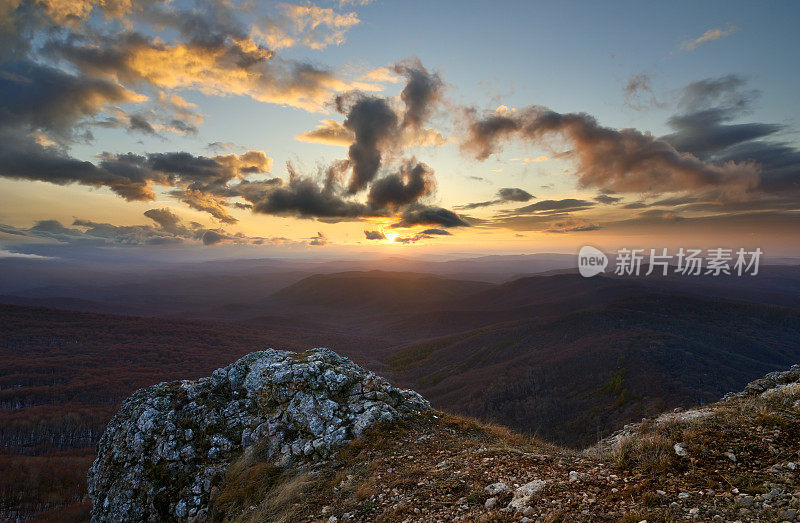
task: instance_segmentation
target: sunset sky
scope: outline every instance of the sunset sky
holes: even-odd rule
[[[203,257],[373,252],[390,254],[572,252],[586,243],[610,250],[626,247],[761,247],[769,255],[800,255],[800,136],[798,3],[682,2],[669,3],[340,1],[298,4],[226,1],[14,0],[0,3],[0,255],[57,255],[105,247],[168,254],[194,252]]]

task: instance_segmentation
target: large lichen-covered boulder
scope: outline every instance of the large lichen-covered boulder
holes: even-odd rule
[[[377,422],[394,420],[430,408],[429,403],[416,392],[394,388],[384,379],[327,349],[314,349],[302,354],[270,349],[252,353],[200,380],[167,382],[137,391],[124,401],[119,411],[111,420],[99,442],[98,455],[88,475],[93,521],[124,521],[205,520],[210,496],[231,461],[257,442],[266,457],[282,467],[292,462],[325,459],[343,445]]]

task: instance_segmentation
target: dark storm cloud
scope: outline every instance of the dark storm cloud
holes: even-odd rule
[[[343,125],[354,133],[355,139],[348,149],[348,156],[352,169],[352,173],[348,188],[351,193],[355,193],[365,188],[375,177],[381,165],[382,150],[389,145],[398,132],[398,117],[385,99],[369,96],[359,96],[348,109],[344,108],[347,101],[346,97],[339,97],[336,103],[339,111],[348,114]]]
[[[385,176],[372,183],[367,198],[368,205],[376,209],[395,209],[412,203],[429,194],[434,190],[436,181],[432,169],[425,164],[412,160],[401,167],[399,172]]]
[[[100,111],[106,104],[135,100],[137,95],[108,80],[82,77],[30,62],[3,63],[0,81],[0,177],[43,181],[61,185],[76,183],[96,187],[106,187],[128,200],[150,200],[156,197],[150,185],[155,184],[180,188],[181,198],[194,207],[211,212],[215,217],[227,222],[236,221],[223,210],[223,204],[202,203],[210,196],[182,195],[183,190],[210,192],[219,190],[232,180],[247,174],[269,170],[272,161],[261,151],[249,151],[241,155],[227,155],[212,157],[201,157],[182,152],[141,155],[131,154],[102,154],[98,163],[78,160],[69,155],[66,145],[75,139],[82,121]],[[144,132],[156,132],[141,116],[131,115],[130,126]]]
[[[775,124],[752,123],[732,124],[722,124],[736,117],[736,114],[722,108],[712,108],[692,113],[676,115],[668,119],[668,124],[676,131],[661,138],[683,152],[691,153],[697,156],[704,157],[709,153],[737,144],[765,137],[776,133],[782,130],[783,126]]]
[[[765,140],[785,130],[785,126],[771,123],[727,123],[747,115],[759,94],[757,90],[746,89],[746,79],[736,75],[728,75],[723,77],[703,80],[689,84],[683,89],[679,105],[682,111],[669,119],[668,123],[676,131],[662,138],[681,151],[692,153],[704,159],[722,165],[751,163],[758,166],[759,173],[755,184],[749,189],[749,200],[760,203],[763,209],[786,208],[800,208],[800,150],[785,142]],[[709,201],[712,206],[716,203]]]
[[[385,155],[395,149],[406,145],[406,141],[413,142],[437,104],[441,101],[441,91],[443,84],[438,75],[428,72],[417,59],[395,64],[394,70],[407,78],[400,97],[406,108],[402,115],[398,114],[387,99],[356,92],[339,95],[335,100],[336,110],[346,116],[342,126],[353,134],[354,138],[348,150],[348,157],[352,171],[348,185],[349,192],[354,194],[364,189],[377,175]],[[403,135],[403,129],[410,129],[412,135]]]
[[[29,6],[37,14],[29,19],[14,15],[5,23],[14,29],[8,39],[37,39],[37,54],[27,54],[31,48],[20,44],[20,59],[0,65],[0,177],[107,188],[127,200],[154,200],[157,187],[167,188],[166,194],[225,223],[237,222],[230,209],[248,209],[258,213],[314,218],[330,222],[392,216],[425,224],[466,226],[455,213],[419,203],[436,189],[435,176],[430,167],[415,160],[398,161],[399,152],[411,145],[441,142],[445,139],[434,130],[423,127],[442,100],[443,83],[439,75],[428,71],[417,58],[397,63],[391,69],[406,79],[398,101],[351,90],[380,90],[380,86],[346,80],[332,70],[279,56],[263,43],[267,36],[254,31],[248,7],[213,1],[201,5],[187,3],[91,1],[79,5],[43,0]],[[291,170],[287,179],[253,180],[250,175],[270,172],[272,160],[261,151],[203,156],[181,151],[154,153],[100,153],[91,161],[81,161],[69,155],[71,145],[92,140],[91,130],[98,126],[164,137],[165,131],[185,135],[196,134],[203,117],[195,105],[175,93],[193,91],[212,96],[249,96],[254,100],[319,111],[335,96],[336,109],[346,116],[342,125],[352,136],[347,160],[333,164],[324,178],[301,176]],[[81,222],[78,236],[91,236],[93,240],[135,242],[167,242],[177,238],[212,244],[242,240],[221,230],[187,227],[164,212],[147,212],[158,225],[124,227],[111,224]],[[310,46],[337,43],[346,28],[359,22],[353,13],[340,16],[330,9],[284,6],[287,15],[303,17],[302,23],[333,37],[319,42],[299,28],[275,48],[293,45],[296,40]],[[396,172],[389,171],[386,160],[401,163]],[[368,190],[363,201],[354,199],[354,194]],[[228,148],[229,143],[215,142],[213,148]],[[321,235],[313,243],[325,241]]]
[[[420,129],[430,116],[436,105],[442,98],[443,81],[438,74],[430,74],[417,58],[395,64],[394,68],[395,72],[406,77],[407,83],[399,96],[406,106],[402,126]]]
[[[75,125],[82,120],[96,114],[108,103],[121,103],[139,100],[143,97],[108,79],[79,76],[26,60],[0,64],[0,126],[5,129],[14,128],[23,131],[41,130],[59,141],[71,141],[76,135]]]
[[[718,78],[706,79],[690,83],[682,89],[678,106],[683,111],[672,116],[667,123],[676,131],[661,138],[683,152],[688,152],[703,158],[713,157],[713,152],[738,144],[772,135],[782,130],[783,126],[774,124],[752,123],[726,124],[726,123],[746,114],[759,94],[757,90],[745,89],[746,81],[743,77],[736,75],[729,75]]]
[[[395,71],[406,77],[407,81],[400,98],[406,109],[401,112],[386,98],[351,92],[340,95],[334,100],[335,109],[346,116],[341,131],[336,132],[337,144],[343,136],[352,136],[347,159],[332,163],[325,173],[316,177],[300,175],[290,167],[288,181],[260,189],[242,181],[236,188],[237,194],[252,204],[254,211],[269,214],[313,218],[330,223],[372,217],[400,216],[402,226],[423,225],[464,226],[469,225],[451,211],[425,206],[419,202],[434,192],[436,185],[435,174],[429,166],[412,158],[403,160],[394,172],[386,173],[385,159],[391,157],[396,161],[396,153],[415,140],[411,133],[419,132],[441,98],[442,81],[438,76],[427,71],[417,59],[396,64]],[[367,191],[365,203],[355,199],[355,195],[363,190]],[[336,122],[326,121],[326,128],[336,128]],[[304,139],[309,138],[309,133],[304,133]]]
[[[241,184],[238,188],[240,195],[252,204],[254,212],[283,216],[294,216],[304,218],[317,218],[340,219],[364,217],[374,215],[366,205],[346,197],[330,179],[326,183],[321,183],[313,178],[296,173],[290,166],[290,176],[288,182],[278,179],[276,183],[262,184]]]

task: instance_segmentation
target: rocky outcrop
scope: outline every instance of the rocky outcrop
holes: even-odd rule
[[[280,466],[296,461],[322,460],[378,422],[394,420],[430,408],[428,402],[413,391],[397,389],[381,378],[328,349],[316,349],[300,354],[269,349],[251,354],[201,380],[168,382],[139,390],[126,400],[109,424],[99,443],[97,457],[88,475],[89,493],[93,503],[92,521],[126,521],[203,520],[207,517],[209,499],[229,464],[246,449],[258,444],[260,453]]]
[[[789,370],[772,372],[767,374],[762,378],[753,381],[747,384],[742,392],[730,393],[725,396],[723,400],[742,397],[759,395],[769,390],[779,388],[800,382],[800,365],[793,365]]]
[[[800,387],[800,365],[793,365],[789,370],[772,372],[747,384],[743,390],[738,392],[730,392],[721,398],[720,402],[732,401],[748,397],[768,395],[781,391],[784,387]],[[678,408],[673,411],[661,414],[650,421],[658,424],[665,424],[671,422],[686,422],[706,417],[712,415],[715,410],[715,404],[708,406],[685,410]],[[610,451],[626,438],[639,434],[642,424],[648,419],[644,418],[641,422],[627,424],[621,429],[597,443],[594,448],[600,451]],[[680,456],[682,452],[676,448],[676,454]]]

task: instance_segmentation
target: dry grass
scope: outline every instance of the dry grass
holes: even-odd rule
[[[673,442],[660,433],[631,436],[626,436],[622,438],[612,454],[613,463],[617,468],[627,471],[638,469],[650,474],[656,474],[663,473],[671,467],[674,460]]]
[[[264,448],[255,446],[232,463],[226,472],[226,476],[212,500],[212,518],[217,521],[255,522],[260,521],[291,521],[291,507],[300,497],[308,482],[308,476],[304,473],[293,472],[288,469],[282,470],[264,459]]]

